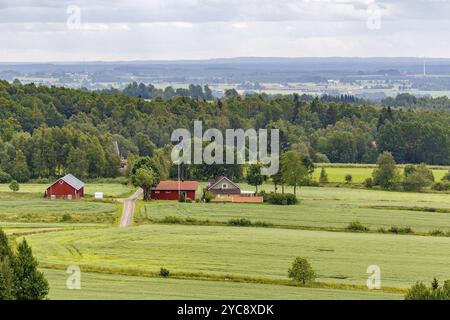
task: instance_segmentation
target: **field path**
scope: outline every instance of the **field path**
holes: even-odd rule
[[[120,225],[121,228],[128,227],[131,223],[135,208],[136,202],[136,200],[143,194],[143,190],[144,189],[140,188],[130,197],[122,200],[123,204],[123,210]]]

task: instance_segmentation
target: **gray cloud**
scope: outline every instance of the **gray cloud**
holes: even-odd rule
[[[411,0],[407,1],[393,0],[137,0],[130,1],[120,0],[81,0],[77,1],[61,0],[22,1],[0,0],[0,61],[35,60],[84,60],[172,59],[247,56],[450,56],[450,45],[447,40],[450,36],[449,1]],[[66,10],[69,5],[77,5],[81,10],[81,27],[75,30],[69,29],[66,24],[69,15]],[[372,12],[368,9],[375,5],[379,8],[381,21],[380,29],[371,30],[367,25],[367,21]]]

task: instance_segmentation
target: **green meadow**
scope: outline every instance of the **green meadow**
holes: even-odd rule
[[[138,202],[132,227],[123,229],[116,227],[123,206],[112,199],[101,201],[91,199],[68,201],[43,199],[41,193],[45,186],[24,184],[18,193],[11,192],[6,185],[0,185],[0,228],[17,235],[11,238],[19,240],[24,237],[28,240],[50,284],[50,299],[385,299],[402,299],[403,290],[418,281],[429,282],[434,276],[442,280],[450,279],[450,254],[450,237],[421,236],[438,229],[450,233],[450,198],[448,193],[414,193],[392,192],[344,187],[302,187],[298,189],[299,204],[295,206],[275,206],[267,204],[217,204],[162,202]],[[293,286],[287,275],[288,269],[296,256],[306,257],[317,273],[320,287],[304,288]],[[100,190],[110,197],[124,198],[135,189],[119,184],[87,184],[86,189],[90,195]],[[379,292],[364,290],[368,276],[366,272],[369,265],[378,265],[381,269],[383,291]],[[75,264],[82,268],[82,290],[66,290],[66,267]],[[238,227],[224,226],[229,220],[238,218],[267,223],[266,227]],[[393,227],[412,228],[417,235],[399,235],[376,233],[379,228],[389,229]],[[174,217],[201,223],[208,219],[210,225],[165,224],[163,219]],[[370,233],[351,233],[346,228],[349,223],[357,220],[370,229]],[[39,229],[55,227],[56,231],[19,236],[19,232]],[[172,276],[166,280],[157,276],[161,267],[169,269]],[[259,190],[274,191],[274,184],[266,183]],[[253,186],[241,183],[242,190],[254,190]],[[293,192],[292,188],[286,187],[285,192]],[[63,219],[69,215],[69,222]]]
[[[331,183],[345,183],[345,176],[348,174],[352,175],[352,183],[362,183],[368,178],[372,177],[373,167],[363,166],[364,165],[359,166],[341,167],[334,166],[330,166],[322,165],[325,169],[328,176],[328,181]],[[438,181],[442,179],[449,169],[450,168],[444,167],[440,168],[436,168],[432,169],[435,180]],[[321,167],[317,167],[313,174],[313,178],[318,182],[320,175],[321,171]],[[399,166],[399,172],[403,168]]]
[[[133,190],[133,188],[129,186],[117,183],[87,183],[85,187],[85,195],[94,197],[95,192],[103,192],[105,197],[113,198],[118,197],[125,197],[130,194]],[[34,196],[43,197],[45,192],[47,188],[50,184],[20,184],[20,190],[16,193],[21,194],[33,194]],[[0,184],[0,193],[12,193],[10,189],[8,184]]]
[[[369,265],[378,265],[382,271],[383,287],[408,287],[420,280],[427,281],[434,276],[443,279],[450,279],[450,256],[448,252],[450,245],[450,238],[396,235],[311,231],[264,228],[251,228],[208,226],[163,225],[146,225],[126,229],[112,228],[95,230],[87,229],[26,236],[38,260],[46,266],[66,267],[73,264],[110,272],[119,270],[137,273],[157,273],[162,266],[174,273],[191,274],[204,274],[214,276],[225,276],[256,277],[279,280],[287,279],[287,271],[296,256],[306,257],[317,272],[319,281],[364,286],[368,276],[366,272]]]
[[[50,284],[49,299],[73,300],[80,299],[84,300],[93,299],[111,300],[150,299],[156,300],[181,299],[192,300],[196,299],[211,300],[244,299],[253,300],[262,299],[312,300],[316,299],[333,300],[380,300],[393,300],[402,299],[402,295],[397,293],[376,292],[314,288],[304,288],[279,285],[273,285],[246,283],[209,281],[180,279],[167,279],[136,276],[127,276],[85,272],[81,272],[81,290],[70,290],[66,288],[67,275],[65,270],[44,269],[43,271]]]

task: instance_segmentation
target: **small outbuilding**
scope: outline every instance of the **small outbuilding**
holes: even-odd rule
[[[184,194],[185,199],[189,199],[194,200],[196,199],[196,192],[198,188],[198,181],[161,181],[159,184],[151,189],[151,199],[156,200],[179,200],[180,194]]]
[[[47,188],[45,195],[46,198],[57,199],[78,199],[84,197],[84,183],[71,174],[67,174],[67,175],[59,179]]]

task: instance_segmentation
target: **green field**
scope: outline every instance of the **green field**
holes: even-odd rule
[[[95,192],[103,192],[105,197],[125,197],[133,191],[134,189],[129,186],[117,183],[112,184],[102,183],[95,183],[91,184],[87,183],[85,187],[85,194],[88,196],[93,196]],[[50,184],[20,184],[20,189],[17,193],[29,193],[34,194],[37,196],[43,197],[46,189]],[[8,184],[0,184],[0,192],[5,193],[12,193],[10,189]]]
[[[256,277],[271,279],[286,279],[288,268],[296,256],[306,257],[317,271],[320,281],[353,284],[364,286],[367,279],[366,270],[369,265],[379,265],[382,271],[383,286],[392,287],[407,287],[419,280],[427,281],[433,276],[443,279],[450,279],[450,256],[447,251],[450,246],[450,238],[444,237],[401,236],[378,234],[362,234],[291,230],[282,229],[168,225],[149,225],[123,229],[113,228],[96,230],[88,229],[25,236],[32,246],[35,254],[41,263],[68,266],[72,264],[103,269],[119,269],[140,272],[158,272],[160,267],[165,267],[175,273],[201,273],[219,276],[230,275]]]
[[[226,282],[191,280],[167,279],[92,273],[81,271],[81,290],[67,290],[66,285],[67,275],[64,270],[43,269],[44,273],[50,284],[49,299],[62,299],[66,300],[73,299],[98,299],[107,300],[152,299],[156,300],[179,299],[201,299],[206,300],[247,299],[251,300],[262,299],[284,299],[295,300],[299,299],[310,300],[316,299],[333,300],[360,300],[381,299],[385,300],[402,299],[402,295],[393,293],[343,290],[308,288],[303,288],[278,285],[272,285]]]
[[[305,187],[300,189],[299,196],[302,204],[294,206],[275,206],[267,204],[204,204],[190,203],[182,204],[175,202],[155,202],[148,204],[142,204],[136,218],[137,223],[157,221],[169,216],[222,222],[226,222],[231,219],[246,218],[254,222],[266,222],[279,226],[294,227],[335,228],[342,229],[347,227],[350,222],[357,220],[374,231],[380,228],[388,229],[393,226],[402,227],[410,227],[414,231],[427,232],[439,229],[445,232],[450,230],[450,206],[449,195],[440,194],[401,193],[370,190],[334,188],[313,188]],[[429,210],[429,208],[439,208],[445,212],[411,211],[413,210]],[[269,185],[264,185],[263,189],[273,188]]]
[[[328,181],[331,183],[345,183],[345,176],[348,174],[352,175],[352,183],[363,183],[365,179],[372,177],[372,173],[375,168],[354,166],[352,167],[342,167],[328,166],[324,165],[324,167],[328,176]],[[433,169],[433,174],[435,178],[435,181],[440,181],[449,170],[446,166],[441,169]],[[313,178],[318,182],[322,168],[318,167],[313,174]],[[398,169],[401,171],[401,168]]]
[[[27,223],[49,223],[60,222],[65,214],[69,214],[73,222],[106,222],[113,223],[117,218],[118,210],[118,206],[112,203],[92,202],[86,201],[44,200],[46,199],[15,200],[8,199],[0,201],[0,227],[2,222]]]

